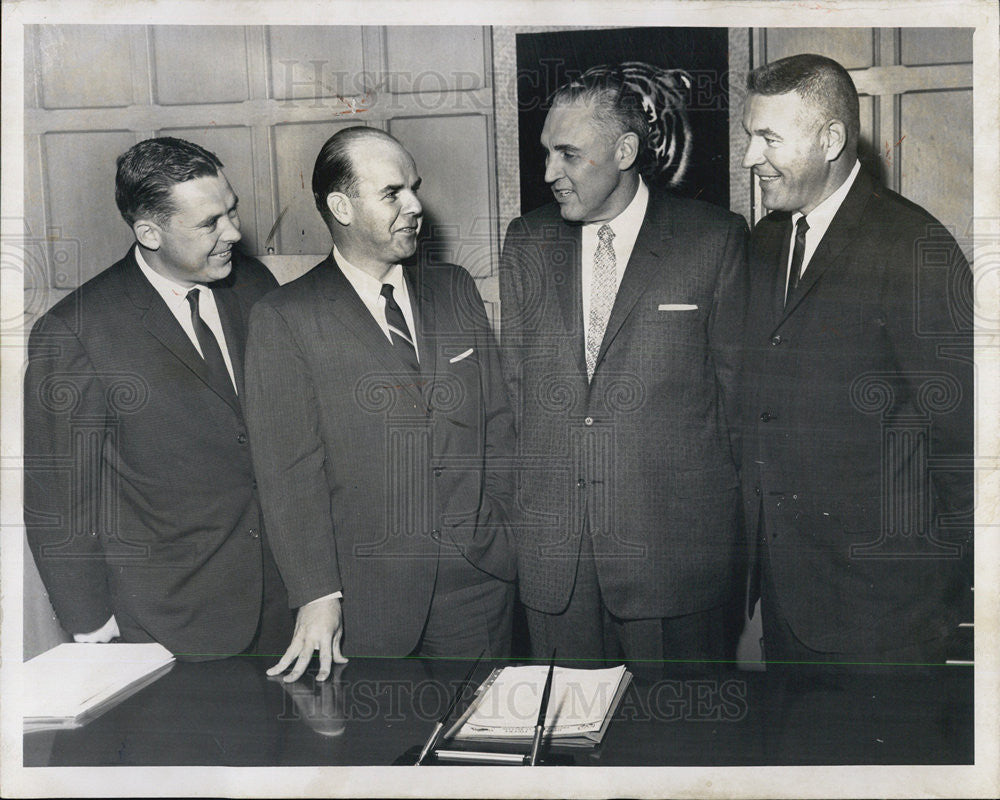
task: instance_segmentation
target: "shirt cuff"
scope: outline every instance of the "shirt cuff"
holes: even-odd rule
[[[324,596],[315,599],[304,605],[303,607],[331,599],[343,599],[343,593],[339,590]]]

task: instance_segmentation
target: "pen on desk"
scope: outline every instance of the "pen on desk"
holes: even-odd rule
[[[541,699],[538,717],[535,728],[530,755],[529,766],[535,766],[537,762],[551,691],[556,653],[555,647],[554,649],[551,658],[548,672]]]
[[[434,727],[429,737],[425,743],[415,764],[421,765],[436,744],[447,721],[470,683],[475,670],[481,661],[485,652],[484,647],[476,661],[469,670],[462,682],[457,689],[449,705]]]

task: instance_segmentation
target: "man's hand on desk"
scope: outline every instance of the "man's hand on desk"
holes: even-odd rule
[[[107,643],[120,636],[120,632],[113,614],[106,623],[100,628],[89,633],[81,633],[73,635],[74,641],[78,643]]]
[[[277,676],[294,663],[294,669],[282,679],[286,682],[294,682],[305,672],[315,650],[319,650],[320,669],[315,679],[324,681],[330,674],[332,663],[346,664],[348,660],[341,654],[340,647],[343,632],[341,602],[340,597],[325,597],[311,602],[299,608],[294,632],[290,645],[279,662],[266,672],[268,676]]]

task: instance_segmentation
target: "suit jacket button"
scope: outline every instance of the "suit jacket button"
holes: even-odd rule
[[[577,482],[577,486],[580,488],[584,488],[586,486],[586,482],[584,478],[579,478]]]
[[[236,438],[237,442],[242,445],[247,443],[248,438],[245,432],[241,431],[237,433]]]
[[[594,422],[593,418],[589,416],[584,419],[584,425],[588,427],[592,426]]]
[[[440,477],[443,473],[443,468],[439,467],[435,467],[433,470],[433,473],[435,477]]]
[[[755,486],[754,488],[754,492],[756,496],[758,496],[762,493],[759,486]]]
[[[433,529],[430,534],[432,540],[436,541],[440,541],[441,537],[441,531],[438,529]]]
[[[773,347],[779,345],[782,341],[782,337],[779,335],[775,335],[770,339],[770,343]]]
[[[251,537],[257,539],[255,538],[259,538],[259,534],[257,530],[254,528],[250,528],[248,532]]]
[[[760,416],[760,420],[765,423],[767,423],[774,419],[774,418],[770,413],[765,411]]]

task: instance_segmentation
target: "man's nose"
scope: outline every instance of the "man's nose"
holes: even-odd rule
[[[409,215],[417,216],[422,213],[422,205],[415,192],[405,192],[402,207],[402,213]]]
[[[763,162],[762,146],[756,137],[751,137],[747,144],[742,161],[743,168],[751,168]]]
[[[239,241],[242,237],[240,230],[240,221],[238,215],[234,214],[231,218],[227,215],[222,217],[222,221],[220,224],[224,227],[220,238],[226,241],[234,243]]]
[[[558,168],[558,159],[554,159],[549,156],[546,156],[545,161],[544,181],[549,184],[553,183],[560,178],[562,174],[562,170]]]

